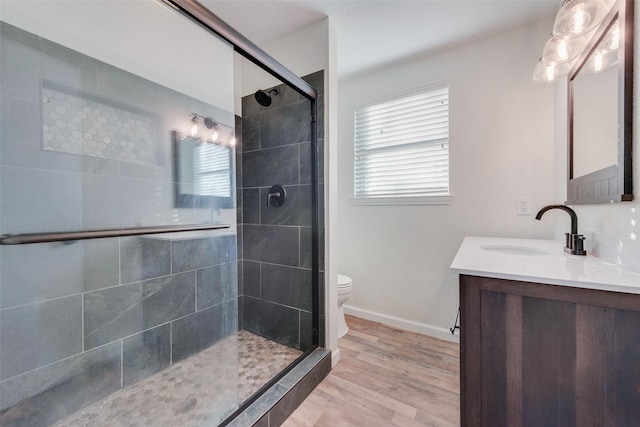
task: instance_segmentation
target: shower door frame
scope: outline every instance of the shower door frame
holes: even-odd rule
[[[224,426],[228,424],[254,402],[259,397],[301,361],[314,351],[319,345],[319,315],[320,311],[319,276],[319,201],[317,125],[318,93],[313,87],[244,36],[200,3],[194,0],[160,0],[164,3],[202,27],[232,45],[235,51],[265,71],[291,87],[310,101],[311,139],[311,176],[312,222],[311,233],[312,255],[312,346],[286,368],[264,385],[218,426]]]

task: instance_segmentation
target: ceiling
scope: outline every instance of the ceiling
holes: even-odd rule
[[[199,0],[208,8],[257,45],[262,46],[287,34],[329,16],[336,25],[338,44],[337,51],[338,77],[347,77],[394,62],[438,51],[554,15],[561,5],[561,0]]]

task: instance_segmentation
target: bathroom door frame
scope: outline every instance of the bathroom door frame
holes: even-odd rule
[[[244,36],[204,6],[195,0],[160,0],[205,29],[232,45],[235,51],[268,73],[291,87],[310,101],[311,139],[311,172],[312,222],[311,232],[312,256],[312,346],[300,357],[268,382],[242,404],[239,408],[219,425],[225,426],[241,413],[261,395],[278,381],[296,365],[315,350],[319,345],[319,306],[320,302],[319,285],[319,227],[318,154],[317,131],[318,93],[313,87]]]

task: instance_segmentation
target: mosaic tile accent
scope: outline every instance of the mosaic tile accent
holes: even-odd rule
[[[239,404],[254,393],[269,380],[300,356],[302,352],[273,342],[245,331],[239,331],[237,335],[226,338],[205,350],[127,388],[59,422],[57,427],[100,426],[144,426],[177,425],[183,427],[207,425],[216,425],[237,408]]]
[[[158,118],[135,109],[109,102],[99,97],[60,87],[43,80],[42,99],[43,148],[47,150],[94,157],[148,164],[157,164],[157,158],[155,149],[157,136]]]
[[[246,400],[268,381],[294,361],[298,357],[302,354],[302,351],[276,343],[259,336],[246,331],[240,331],[238,335],[238,360],[239,394],[241,402]]]

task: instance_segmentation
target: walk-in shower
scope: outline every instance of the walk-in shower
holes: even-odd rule
[[[321,70],[302,79],[292,74],[193,1],[142,1],[121,2],[0,2],[0,334],[0,426],[218,425],[228,423],[319,344],[321,330],[319,309],[322,255],[319,248],[322,198],[319,192],[321,140],[317,132],[317,102],[325,77]],[[238,66],[266,69],[260,77],[242,78]],[[253,95],[260,87],[270,87],[268,106]]]

